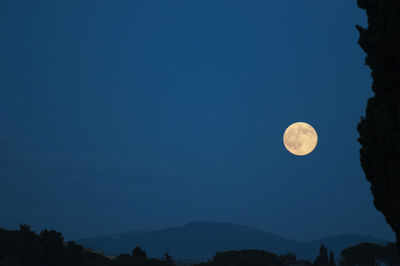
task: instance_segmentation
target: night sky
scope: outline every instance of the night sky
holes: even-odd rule
[[[369,187],[359,163],[357,123],[364,113],[367,99],[372,96],[370,70],[364,63],[365,55],[357,43],[358,35],[355,24],[366,24],[366,14],[356,7],[356,0],[258,1],[146,1],[25,1],[3,0],[0,5],[0,228],[17,229],[19,223],[27,223],[35,230],[51,228],[62,232],[67,240],[144,229],[155,229],[181,225],[196,220],[219,221],[252,226],[289,238],[303,241],[344,233],[354,233],[394,240],[394,235],[381,214],[375,209]],[[281,141],[286,127],[297,121],[309,122],[316,130],[319,138],[318,147],[309,155],[301,157],[290,154]]]

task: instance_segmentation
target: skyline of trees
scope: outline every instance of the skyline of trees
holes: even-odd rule
[[[38,234],[32,231],[28,225],[20,225],[20,230],[16,231],[12,231],[0,229],[0,266],[93,266],[126,266],[130,265],[143,266],[163,266],[180,265],[179,262],[175,262],[172,256],[166,252],[161,259],[148,258],[146,251],[138,246],[132,249],[131,254],[120,254],[119,256],[112,258],[97,251],[91,250],[77,244],[73,241],[65,242],[61,233],[53,230],[44,229]],[[257,266],[261,265],[280,266],[336,266],[334,255],[332,249],[328,254],[328,248],[321,244],[319,253],[314,262],[306,260],[297,260],[296,255],[292,253],[277,255],[268,251],[251,249],[247,250],[236,250],[221,252],[217,252],[211,260],[198,264],[191,264],[199,266]],[[395,244],[392,243],[385,246],[368,243],[362,243],[362,244],[342,250],[342,258],[340,262],[340,266],[370,266],[377,261],[386,263],[389,265],[400,265],[400,262]]]

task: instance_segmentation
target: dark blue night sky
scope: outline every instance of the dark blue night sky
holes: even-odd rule
[[[179,225],[195,220],[222,221],[251,226],[297,240],[308,240],[344,233],[355,233],[393,240],[394,235],[381,214],[374,208],[369,186],[359,164],[357,123],[364,112],[367,99],[372,95],[370,71],[364,64],[365,55],[357,43],[356,24],[366,25],[366,16],[356,5],[356,1],[343,0],[327,1],[185,1],[24,1],[2,0],[0,7],[0,228],[17,228],[19,223],[28,223],[37,231],[45,227],[61,231],[69,239],[141,229],[153,229]],[[281,138],[286,127],[297,121],[307,121],[318,131],[319,144],[312,154],[297,158],[285,150]]]

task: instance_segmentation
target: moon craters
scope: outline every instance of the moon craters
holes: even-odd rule
[[[306,123],[302,122],[298,122],[289,126],[286,130],[283,137],[283,141],[285,146],[288,151],[296,155],[302,156],[308,154],[313,151],[317,144],[318,137],[316,132],[313,127]]]

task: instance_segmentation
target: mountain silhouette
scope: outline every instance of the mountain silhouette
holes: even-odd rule
[[[386,245],[387,241],[381,239],[350,234],[325,238],[309,242],[300,242],[293,240],[286,239],[277,235],[250,227],[237,225],[229,223],[217,223],[205,221],[197,221],[189,223],[184,226],[151,231],[135,231],[113,236],[106,236],[83,239],[76,241],[86,247],[104,252],[109,255],[114,255],[122,253],[130,253],[133,247],[139,246],[145,250],[150,257],[160,258],[166,252],[172,255],[175,259],[185,261],[203,261],[211,258],[217,252],[232,250],[253,249],[267,250],[276,254],[282,254],[290,252],[296,254],[299,259],[305,259],[314,260],[318,253],[321,243],[334,251],[336,258],[340,255],[341,250],[350,246],[364,242],[368,242]]]

